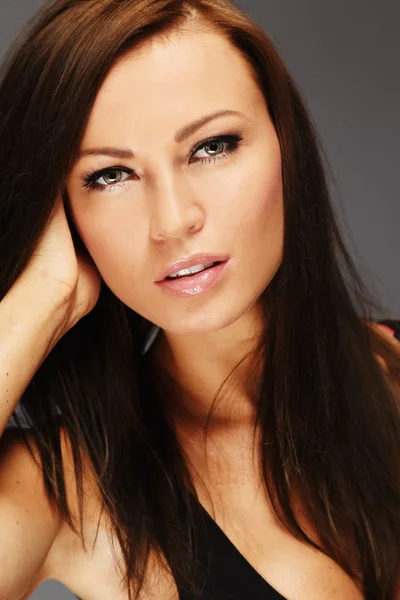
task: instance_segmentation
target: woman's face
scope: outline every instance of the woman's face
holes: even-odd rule
[[[75,164],[67,183],[67,187],[74,223],[106,284],[122,302],[166,331],[179,333],[216,331],[236,321],[253,307],[280,266],[283,248],[283,203],[280,146],[262,94],[253,82],[245,59],[222,37],[214,32],[173,33],[168,39],[155,38],[150,45],[134,51],[113,67],[99,91],[84,136],[81,150],[86,152]],[[215,284],[207,289],[191,284],[187,278],[180,279],[180,292],[172,293],[167,285],[156,282],[170,264],[195,253],[208,253],[229,259]],[[175,139],[176,132],[199,119],[217,111],[236,111],[213,119]],[[84,187],[86,178],[95,172],[90,181],[97,185]],[[115,153],[108,156],[105,147]]]

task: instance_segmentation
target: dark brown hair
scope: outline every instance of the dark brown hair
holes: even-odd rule
[[[186,26],[197,14],[199,25],[221,33],[244,56],[264,96],[281,145],[285,220],[284,256],[279,271],[261,297],[266,325],[254,361],[262,368],[254,398],[262,434],[260,454],[266,487],[280,519],[294,536],[315,546],[298,522],[293,505],[293,490],[300,490],[308,515],[318,531],[324,551],[357,581],[367,599],[392,600],[400,564],[400,432],[399,397],[394,383],[400,379],[400,358],[368,324],[383,309],[372,299],[344,243],[329,196],[320,144],[304,103],[290,75],[263,30],[229,0],[57,0],[42,7],[10,48],[1,71],[0,104],[0,150],[2,170],[0,185],[0,299],[6,294],[28,263],[51,216],[58,191],[63,188],[77,154],[92,106],[102,83],[116,60],[155,37]],[[150,549],[163,556],[179,588],[197,591],[193,567],[196,547],[189,492],[195,493],[181,449],[160,410],[140,355],[149,323],[126,306],[104,285],[97,306],[61,339],[34,376],[20,403],[41,457],[45,484],[49,495],[72,527],[62,467],[60,422],[73,448],[82,528],[83,501],[82,478],[84,460],[89,459],[124,558],[122,574],[131,599],[136,598],[142,584]],[[390,372],[386,375],[373,354],[378,350],[390,357]],[[71,221],[75,243],[82,245]]]

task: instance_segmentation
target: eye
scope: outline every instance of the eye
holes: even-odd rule
[[[118,183],[120,183],[125,180],[120,176],[119,175],[124,172],[123,171],[122,169],[114,168],[105,171],[101,177],[105,180],[106,184],[107,185],[114,185]],[[106,181],[107,179],[110,181]]]
[[[84,177],[84,183],[83,187],[87,188],[91,188],[101,190],[107,189],[108,190],[112,190],[116,186],[124,182],[126,178],[125,179],[120,175],[125,172],[128,176],[134,173],[132,170],[125,167],[111,167],[98,171],[91,173]],[[97,182],[101,179],[105,180],[105,184]]]
[[[231,133],[207,139],[200,144],[190,153],[190,159],[201,150],[209,147],[210,150],[205,157],[201,157],[193,162],[214,162],[218,160],[226,158],[238,149],[243,139],[241,135],[237,133]],[[83,187],[90,190],[106,191],[111,192],[117,187],[122,185],[135,171],[126,167],[118,166],[114,166],[103,169],[99,171],[95,171],[83,177]],[[103,179],[104,183],[99,183],[99,179]],[[128,177],[121,176],[124,172]]]
[[[206,157],[202,157],[198,160],[202,162],[206,161],[209,162],[224,158],[236,151],[244,137],[234,133],[226,135],[214,137],[203,142],[199,145],[191,155],[196,154],[202,149],[210,148],[211,153],[209,153]],[[223,152],[224,144],[228,147]]]

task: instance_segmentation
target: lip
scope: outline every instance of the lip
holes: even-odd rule
[[[230,269],[231,258],[214,266],[193,275],[175,279],[165,279],[156,283],[156,284],[163,292],[173,296],[177,296],[183,298],[193,297],[203,293],[209,290],[223,280]]]
[[[224,262],[229,259],[229,255],[218,255],[202,253],[196,253],[185,257],[169,265],[166,270],[161,273],[157,278],[155,282],[158,283],[163,281],[166,277],[183,269],[186,269],[199,264],[205,264],[213,262]]]

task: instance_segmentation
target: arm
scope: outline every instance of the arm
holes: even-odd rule
[[[0,566],[0,599],[19,600],[28,589],[33,579],[40,575],[40,570],[51,547],[60,526],[60,519],[54,507],[50,505],[45,492],[41,470],[28,451],[18,431],[5,428],[17,403],[42,362],[60,337],[64,319],[62,306],[39,297],[34,288],[17,283],[0,303]]]
[[[1,567],[0,576],[0,597],[9,600],[19,600],[29,589],[34,580],[41,584],[41,571],[61,524],[57,511],[49,502],[45,492],[40,468],[29,453],[17,432],[11,429],[5,431],[0,440],[0,560]]]

